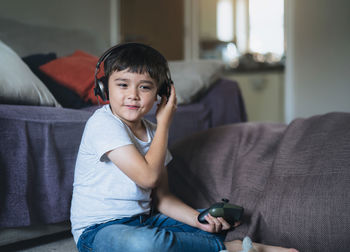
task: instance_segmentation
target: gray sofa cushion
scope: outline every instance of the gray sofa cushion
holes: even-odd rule
[[[293,122],[286,130],[277,152],[274,164],[271,168],[271,173],[262,198],[259,202],[256,234],[262,242],[273,244],[282,244],[288,247],[296,246],[302,251],[323,251],[348,251],[350,247],[350,197],[349,193],[350,187],[350,114],[333,113],[306,119],[300,119]]]
[[[240,239],[247,235],[257,242],[295,248],[301,251],[347,251],[350,246],[350,197],[348,193],[350,186],[350,114],[342,113],[331,113],[325,115],[296,120],[289,125],[261,123],[245,123],[219,127],[193,136],[179,143],[172,148],[174,160],[169,167],[169,184],[172,191],[186,202],[196,208],[208,207],[211,203],[227,197],[233,203],[245,207],[244,224],[227,234],[227,240]]]

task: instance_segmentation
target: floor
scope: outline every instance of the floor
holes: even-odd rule
[[[9,252],[13,251],[30,252],[77,252],[76,246],[70,231],[66,232],[62,232],[57,234],[44,237],[30,240],[10,245],[0,247],[0,251]]]

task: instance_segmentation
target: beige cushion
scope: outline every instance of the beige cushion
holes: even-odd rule
[[[220,61],[214,60],[194,60],[190,61],[170,61],[169,64],[171,75],[173,81],[176,89],[177,99],[178,104],[186,104],[190,103],[194,101],[200,96],[208,90],[220,77],[224,68],[224,64]]]
[[[61,106],[59,104],[51,93],[41,81],[38,77],[35,76],[29,68],[15,52],[1,41],[0,42],[0,103],[11,104],[33,105],[52,106]]]

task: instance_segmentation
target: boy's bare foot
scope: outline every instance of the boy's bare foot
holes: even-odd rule
[[[291,248],[286,248],[268,245],[266,245],[258,243],[253,243],[253,245],[254,249],[258,252],[298,252],[298,250]],[[224,243],[226,247],[227,250],[231,252],[238,252],[242,251],[242,241],[238,240],[233,240],[235,241],[226,242]]]
[[[231,252],[238,252],[242,250],[242,241],[238,240],[233,240],[235,241],[225,242],[224,243],[224,244],[226,248],[226,250],[230,251]]]

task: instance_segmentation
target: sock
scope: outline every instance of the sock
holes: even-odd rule
[[[247,236],[243,239],[242,245],[243,249],[243,250],[239,252],[257,252],[256,250],[253,246],[251,239]]]

